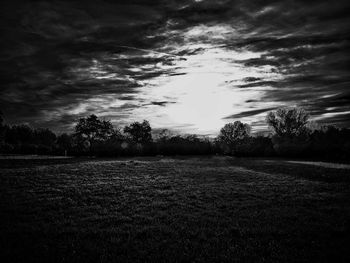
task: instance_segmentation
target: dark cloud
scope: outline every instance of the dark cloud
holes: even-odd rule
[[[276,109],[273,106],[272,108],[268,108],[262,109],[253,110],[242,112],[238,114],[231,115],[224,118],[225,119],[237,119],[247,117],[253,116],[269,111]]]
[[[163,106],[163,107],[170,103],[174,103],[175,102],[163,101],[154,101],[149,104],[150,105]]]

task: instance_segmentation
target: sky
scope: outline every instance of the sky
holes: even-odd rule
[[[148,120],[155,130],[164,128],[183,133],[192,133],[213,136],[227,123],[238,120],[250,124],[254,132],[266,130],[265,117],[268,111],[281,107],[302,107],[310,113],[313,120],[323,124],[332,124],[341,127],[350,127],[350,15],[350,1],[302,0],[180,0],[30,1],[6,0],[0,2],[0,109],[8,123],[28,123],[35,127],[47,127],[59,133],[72,131],[78,118],[94,114],[120,127],[135,121]]]

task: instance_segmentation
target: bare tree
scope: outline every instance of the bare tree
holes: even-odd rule
[[[280,108],[275,111],[269,112],[266,118],[267,124],[272,127],[275,132],[278,136],[290,136],[290,137],[302,135],[307,131],[307,125],[309,117],[308,113],[304,109],[295,107],[293,108]]]

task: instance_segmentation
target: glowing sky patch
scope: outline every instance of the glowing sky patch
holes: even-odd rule
[[[183,131],[190,132],[195,132],[201,134],[215,134],[220,126],[221,127],[228,121],[223,118],[231,114],[249,110],[254,108],[254,103],[246,103],[250,100],[259,100],[264,92],[264,88],[260,89],[240,89],[236,85],[242,83],[242,80],[249,77],[272,80],[278,78],[279,75],[263,68],[255,67],[243,67],[238,63],[231,62],[233,61],[260,57],[261,54],[249,52],[237,52],[226,50],[221,48],[207,47],[198,54],[186,57],[187,61],[182,61],[175,64],[176,72],[185,74],[172,76],[161,76],[148,81],[141,92],[139,98],[147,101],[152,99],[158,101],[167,101],[176,102],[170,104],[165,107],[154,107],[152,106],[135,110],[134,115],[142,117],[149,120],[156,128],[181,126]],[[249,122],[249,117],[245,119]]]

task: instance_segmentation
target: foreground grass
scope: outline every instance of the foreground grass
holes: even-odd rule
[[[79,159],[49,160],[0,160],[0,230],[1,262],[197,262],[350,262],[350,257],[347,245],[350,241],[350,188],[349,169],[334,169],[287,162],[282,160],[236,159],[221,157],[208,158],[190,158],[186,159],[148,158],[111,160]]]

